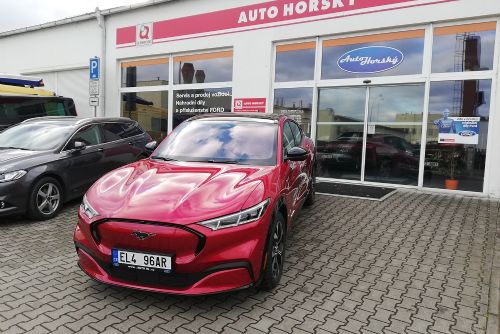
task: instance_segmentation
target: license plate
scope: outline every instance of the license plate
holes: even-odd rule
[[[113,249],[112,252],[112,257],[113,265],[116,266],[124,265],[130,268],[135,269],[150,271],[154,271],[159,270],[168,273],[172,271],[172,257],[170,256],[153,254],[135,252]]]

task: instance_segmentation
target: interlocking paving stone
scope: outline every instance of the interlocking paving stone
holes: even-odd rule
[[[78,203],[69,203],[57,218],[44,222],[34,222],[19,218],[0,218],[0,333],[7,333],[236,333],[297,333],[301,334],[340,333],[496,333],[498,325],[500,285],[500,240],[499,201],[485,199],[401,190],[383,202],[379,202],[318,195],[316,204],[311,208],[303,208],[288,239],[288,248],[283,281],[276,290],[268,292],[252,289],[226,294],[200,297],[186,297],[149,293],[103,285],[88,278],[77,266],[72,238]]]

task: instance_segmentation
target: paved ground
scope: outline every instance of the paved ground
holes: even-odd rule
[[[280,287],[271,293],[249,290],[230,294],[193,298],[145,293],[102,285],[91,280],[78,269],[71,239],[78,203],[70,204],[57,219],[41,223],[2,219],[0,226],[0,333],[32,332],[37,333],[95,333],[163,333],[167,332],[190,333],[291,333],[392,333],[496,333],[498,326],[498,282],[500,278],[499,202],[494,201],[401,191],[381,203],[372,201],[320,196],[315,206],[303,211],[289,242],[285,276]]]

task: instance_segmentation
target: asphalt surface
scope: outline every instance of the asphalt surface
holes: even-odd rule
[[[279,287],[270,293],[253,289],[231,293],[199,297],[187,297],[157,294],[107,286],[93,281],[78,268],[72,237],[79,203],[71,202],[57,218],[44,222],[34,222],[19,218],[0,218],[0,333],[319,333],[497,333],[498,325],[500,265],[499,201],[401,190],[382,202],[318,195],[316,205],[302,211],[288,240],[284,277]]]

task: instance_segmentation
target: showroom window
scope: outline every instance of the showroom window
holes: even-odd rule
[[[424,42],[425,30],[408,31],[344,38],[329,39],[323,41],[322,67],[321,72],[321,79],[337,79],[382,76],[409,75],[422,73]]]
[[[198,84],[218,82],[232,82],[233,64],[233,51],[221,51],[219,52],[203,53],[179,56],[175,56],[173,59],[174,63],[174,84]]]
[[[480,23],[440,27],[434,29],[432,68],[433,73],[456,72],[483,71],[493,70],[495,40],[496,22],[487,22],[485,23]]]
[[[309,136],[311,135],[311,120],[313,97],[313,88],[283,88],[274,90],[274,99],[273,114],[285,114],[297,122],[302,128],[304,132]]]
[[[142,87],[147,86],[168,85],[169,73],[168,58],[159,58],[157,59],[153,59],[125,62],[121,63],[122,75],[121,87]]]
[[[276,55],[275,78],[275,82],[301,81],[314,79],[314,74],[316,47],[316,42],[302,42],[300,43],[277,45],[276,48]]]

